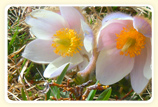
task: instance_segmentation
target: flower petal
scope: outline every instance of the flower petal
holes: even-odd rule
[[[80,53],[77,53],[73,55],[70,59],[70,63],[77,65],[78,64],[82,62],[83,62],[83,58]]]
[[[25,20],[27,24],[29,24],[31,27],[31,33],[35,35],[37,38],[42,39],[48,39],[46,40],[52,39],[52,37],[56,32],[56,31],[61,29],[62,28],[68,27],[68,24],[62,16],[54,12],[53,12],[46,10],[36,10],[32,12],[31,15],[28,15]]]
[[[58,58],[48,65],[44,72],[44,77],[49,78],[53,78],[59,76],[63,70],[66,66],[68,64],[70,64],[68,70],[72,69],[73,68],[77,65],[81,63],[83,60],[82,56],[78,53],[76,54],[72,57],[60,57]]]
[[[58,58],[49,64],[45,70],[43,75],[44,75],[45,78],[53,78],[59,76],[63,70],[69,62],[70,61],[70,57],[62,57],[62,56]],[[70,66],[69,67],[70,69]]]
[[[133,24],[132,20],[113,20],[111,21],[110,21],[103,25],[103,26],[100,31],[98,35],[97,42],[98,40],[98,50],[100,51],[104,48],[108,49],[110,48],[114,48],[116,45],[116,38],[117,40],[116,34],[120,34],[120,33],[123,29],[124,26],[125,28],[133,26],[132,24]]]
[[[131,72],[132,69],[134,64],[134,59],[129,57],[130,56],[120,55],[120,51],[119,51],[115,48],[116,49],[107,50],[105,49],[101,51],[98,57],[98,59],[96,63],[96,77],[100,82],[102,84],[106,85],[110,85],[115,83],[122,79],[124,77]]]
[[[152,75],[151,64],[151,52],[152,54],[151,50],[152,46],[151,48],[151,42],[149,38],[146,38],[146,45],[145,46],[147,50],[147,57],[146,62],[144,68],[144,75],[147,79],[151,79]]]
[[[132,17],[131,16],[120,12],[115,12],[117,13],[113,13],[106,15],[102,21],[102,25],[104,25],[107,21],[115,19],[119,20],[117,19],[121,20],[119,19],[124,20],[130,20],[128,19],[132,20]]]
[[[81,19],[84,20],[83,16],[80,14],[78,10],[72,7],[60,7],[60,10],[61,14],[69,24],[70,28],[70,29],[74,29],[75,31],[79,33],[81,28],[81,22],[80,21]]]
[[[83,62],[78,65],[80,71],[84,70],[87,66],[89,63],[89,59],[85,57],[83,57]]]
[[[87,51],[88,52],[92,51],[93,47],[93,33],[90,27],[82,20],[81,21],[81,27],[84,34],[84,46]]]
[[[22,56],[34,62],[39,63],[49,63],[53,61],[55,59],[59,57],[59,55],[57,55],[53,52],[54,48],[51,46],[52,42],[53,41],[45,40],[37,39],[35,40],[34,40],[28,44],[25,48],[24,52],[23,52]]]
[[[146,86],[149,80],[145,77],[144,76],[145,64],[147,60],[147,51],[146,47],[142,50],[141,55],[135,57],[135,61],[133,69],[130,74],[131,79],[131,83],[132,87],[136,93],[141,93]],[[150,66],[149,64],[148,66]]]
[[[85,69],[90,62],[90,57],[91,59],[92,55],[89,51],[88,53],[84,47],[81,48],[83,49],[79,52],[82,54],[83,58],[83,62],[78,65],[78,66],[80,70],[81,71]]]
[[[86,52],[88,51],[84,48],[86,47],[81,47],[81,50],[79,50],[80,54],[84,57],[85,57],[89,60],[90,57],[91,59],[92,53],[90,52]]]
[[[81,76],[85,76],[88,72],[89,74],[89,70],[93,65],[92,66],[93,60],[93,56],[91,52],[88,53],[84,47],[82,47],[82,49],[81,53],[83,57],[83,62],[78,65],[80,71],[77,73],[81,73]]]
[[[141,33],[145,36],[147,37],[151,37],[152,35],[151,28],[151,24],[147,21],[148,20],[143,17],[137,16],[136,16],[132,19],[134,19],[133,22],[134,28],[138,30],[137,31]]]

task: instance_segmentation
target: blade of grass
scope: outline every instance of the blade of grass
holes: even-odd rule
[[[47,100],[51,99],[50,98],[50,96],[54,96],[53,92],[51,92],[50,88],[49,90],[46,95],[47,95]],[[51,88],[52,90],[52,87]]]
[[[20,69],[21,72],[21,70],[24,66],[27,60],[26,58],[25,58]]]
[[[97,90],[91,90],[86,100],[89,101],[89,100],[93,100],[94,97]],[[100,82],[98,81],[94,84],[98,84]]]
[[[97,100],[108,100],[111,94],[112,89],[111,88],[111,87],[107,89],[102,92],[99,96]]]
[[[55,86],[50,88],[52,89],[55,95],[53,95],[53,93],[49,93],[52,91],[48,91],[47,96],[48,100],[49,99],[51,95],[52,95],[57,98],[60,98],[60,91],[58,87]],[[68,63],[60,75],[57,79],[57,83],[56,81],[57,84],[61,84],[63,80],[69,66],[69,65]]]
[[[31,63],[28,68],[27,67],[26,74],[24,75],[28,76],[30,71],[33,66],[34,63],[32,61]]]
[[[58,78],[56,83],[59,84],[61,84],[63,80],[69,66],[69,65],[68,63]]]
[[[56,83],[59,84],[61,84],[63,80],[69,66],[69,65],[68,63],[58,78]],[[58,87],[54,87],[55,91],[56,89],[57,94],[57,98],[60,98],[60,91]]]
[[[18,31],[19,27],[17,25],[16,30],[16,32],[14,33],[10,42],[9,43],[8,48],[8,52],[9,52],[11,48],[13,43],[14,43],[15,40],[17,35],[18,35],[19,32]]]
[[[43,71],[46,69],[45,65],[43,63],[42,65]]]
[[[23,88],[21,90],[22,95],[22,99],[26,101],[27,100],[26,95]]]

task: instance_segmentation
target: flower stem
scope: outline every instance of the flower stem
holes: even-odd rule
[[[96,66],[96,63],[99,53],[97,49],[97,39],[96,38],[98,37],[94,36],[93,41],[93,48],[92,57],[90,58],[90,62],[89,63],[85,69],[81,71],[79,71],[77,75],[79,75],[83,77],[84,78],[85,78],[91,74],[92,73],[93,73]],[[96,33],[96,35],[97,35],[97,34]]]

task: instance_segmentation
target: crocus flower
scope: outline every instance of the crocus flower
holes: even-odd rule
[[[69,63],[69,70],[77,66],[78,66],[80,70],[83,70],[86,66],[89,59],[88,59],[91,55],[92,46],[93,42],[92,43],[93,38],[92,31],[88,25],[85,22],[83,17],[78,10],[72,7],[60,7],[60,12],[58,12],[58,13],[46,10],[36,10],[32,12],[31,13],[31,14],[27,16],[25,21],[29,26],[30,24],[30,33],[36,36],[37,38],[29,43],[26,47],[22,55],[24,57],[36,63],[49,64],[45,70],[44,73],[44,77],[49,78],[51,78],[59,76],[67,64]]]
[[[151,78],[151,25],[149,21],[143,17],[139,16],[135,16],[133,17],[123,13],[118,12],[116,13],[112,13],[108,15],[104,18],[102,22],[102,26],[100,29],[97,40],[98,42],[98,51],[100,51],[97,62],[96,63],[96,77],[102,84],[109,85],[113,84],[117,82],[127,75],[130,74],[131,83],[132,87],[136,93],[141,93],[146,86],[147,86],[148,82]]]

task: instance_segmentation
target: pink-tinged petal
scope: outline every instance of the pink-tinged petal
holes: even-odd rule
[[[144,76],[145,64],[147,60],[147,48],[145,47],[146,48],[142,49],[141,55],[135,57],[135,60],[133,69],[130,74],[131,79],[131,83],[132,87],[136,93],[141,93],[148,83],[149,80]],[[150,66],[149,64],[148,66]]]
[[[107,49],[112,48],[114,48],[116,45],[116,38],[117,40],[116,34],[121,34],[119,33],[123,30],[123,26],[124,28],[131,27],[132,27],[133,22],[131,21],[133,20],[113,20],[108,22],[104,25],[103,26],[100,31],[97,39],[98,43],[98,51],[100,51],[105,48]]]
[[[28,44],[25,48],[24,52],[23,52],[22,56],[34,62],[39,63],[49,63],[53,61],[54,60],[60,56],[58,55],[56,55],[53,50],[55,49],[51,46],[52,42],[53,41],[45,40],[37,39],[35,40],[34,40]]]
[[[151,55],[152,53],[151,48],[152,50],[151,43],[151,39],[147,38],[146,39],[146,45],[145,46],[147,50],[147,57],[146,62],[144,68],[144,75],[147,79],[151,79],[152,75],[151,62]]]
[[[53,12],[46,10],[36,10],[32,12],[31,15],[28,15],[25,20],[25,22],[31,26],[31,33],[35,35],[36,37],[40,39],[44,39],[47,40],[52,39],[52,37],[56,32],[56,31],[61,29],[62,28],[68,27],[68,24],[62,16],[54,12]]]
[[[121,20],[119,19],[124,20],[130,20],[128,19],[132,20],[132,17],[129,15],[123,13],[117,12],[115,13],[113,13],[106,15],[102,21],[102,25],[104,25],[107,21],[115,19],[119,20],[117,19]]]
[[[128,74],[130,73],[133,68],[134,62],[134,58],[130,58],[129,56],[121,55],[120,56],[120,51],[119,51],[115,48],[116,49],[107,50],[105,49],[101,51],[98,57],[98,59],[96,63],[96,76],[97,80],[99,80],[101,84],[108,85],[109,85],[113,84],[117,82],[127,75]]]
[[[80,14],[78,10],[72,7],[60,7],[60,12],[61,14],[69,24],[70,28],[73,29],[79,33],[81,28],[81,22],[80,21],[81,19],[84,20],[83,16]]]
[[[84,46],[87,51],[88,52],[92,51],[93,47],[93,33],[90,27],[82,20],[81,21],[81,26],[84,36],[84,43],[83,41],[84,45]]]
[[[132,19],[134,19],[133,22],[134,28],[138,30],[137,31],[143,34],[143,35],[147,37],[151,37],[152,35],[151,29],[151,25],[149,21],[143,17],[137,16],[136,16]]]
[[[68,64],[70,64],[68,70],[72,69],[73,68],[77,65],[81,63],[83,60],[82,56],[78,53],[76,54],[72,57],[62,57],[62,56],[58,58],[48,65],[44,72],[44,77],[49,78],[53,78],[59,76],[63,70],[66,66]]]

